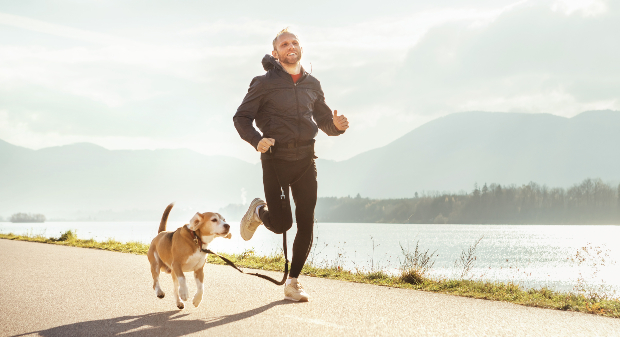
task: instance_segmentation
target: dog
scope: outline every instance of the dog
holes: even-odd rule
[[[198,307],[202,301],[204,273],[203,268],[208,254],[204,251],[212,240],[217,237],[231,238],[230,227],[221,215],[213,212],[197,213],[193,216],[189,223],[172,232],[166,231],[168,216],[175,203],[171,203],[164,211],[158,231],[158,235],[152,240],[148,253],[148,259],[150,263],[154,289],[158,298],[162,299],[165,295],[159,284],[159,275],[161,270],[172,275],[177,306],[180,310],[184,308],[184,301],[188,301],[188,289],[184,273],[193,271],[197,287],[197,291],[193,299],[194,306]]]

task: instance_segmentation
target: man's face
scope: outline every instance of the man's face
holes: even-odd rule
[[[300,45],[299,41],[296,36],[290,33],[285,33],[280,35],[276,41],[276,50],[272,51],[272,55],[282,63],[292,65],[297,64],[300,60],[302,55],[303,49]]]

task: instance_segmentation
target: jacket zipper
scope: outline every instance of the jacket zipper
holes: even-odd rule
[[[299,105],[297,93],[296,87],[297,89],[297,84],[287,72],[282,69],[288,76],[288,77],[292,83],[293,81],[293,86],[296,103],[296,107],[297,129],[297,133],[295,137],[296,145],[299,141],[300,131],[300,125],[299,106]],[[295,160],[297,160],[299,156],[299,151],[298,147],[295,147]],[[302,75],[298,82],[299,82],[304,79],[304,75]]]
[[[299,107],[297,92],[296,88],[298,84],[294,82],[294,92],[296,101],[296,105],[297,115],[296,113],[297,121],[297,133],[298,133],[295,138],[296,140],[296,146],[299,141],[300,124]],[[299,156],[299,147],[295,146],[295,159],[297,160]]]

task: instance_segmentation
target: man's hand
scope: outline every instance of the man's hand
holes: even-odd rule
[[[343,131],[350,127],[347,119],[344,115],[338,116],[337,111],[338,110],[334,110],[333,116],[333,120],[334,124],[339,131]]]
[[[265,153],[270,149],[268,148],[274,145],[275,145],[275,139],[269,138],[265,138],[261,139],[257,146],[257,151],[262,152],[260,153]]]

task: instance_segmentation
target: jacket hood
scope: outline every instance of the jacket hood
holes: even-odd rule
[[[282,66],[272,55],[268,54],[266,54],[263,58],[261,62],[265,71],[268,71],[272,69],[278,69],[284,71],[286,74],[286,72]],[[302,65],[301,69],[301,73],[303,74],[307,73],[306,72]]]
[[[269,71],[270,69],[274,69],[278,68],[283,69],[281,65],[279,63],[272,55],[266,54],[263,58],[261,62],[265,71]]]

